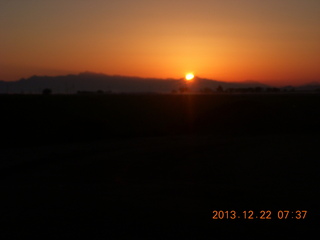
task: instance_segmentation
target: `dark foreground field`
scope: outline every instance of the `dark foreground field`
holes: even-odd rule
[[[90,96],[34,96],[4,95],[0,98],[1,116],[1,138],[3,143],[0,147],[1,195],[0,216],[1,239],[33,238],[52,239],[69,239],[80,237],[91,239],[231,239],[244,236],[248,239],[306,239],[320,227],[319,186],[320,95],[112,95]],[[237,211],[237,219],[212,219],[214,210]],[[278,219],[278,210],[291,210],[287,219]],[[244,219],[243,211],[254,210],[253,219]],[[299,215],[298,210],[307,210],[306,219],[293,219]],[[271,219],[258,219],[269,209]]]

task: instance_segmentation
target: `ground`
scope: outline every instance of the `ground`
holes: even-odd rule
[[[283,238],[298,239],[305,238],[317,228],[319,220],[319,173],[319,154],[318,147],[319,131],[316,127],[320,117],[318,107],[320,95],[210,95],[188,96],[161,95],[113,96],[54,96],[1,96],[5,142],[1,150],[1,190],[3,194],[0,220],[4,239],[32,236],[59,239],[84,236],[93,239],[228,239],[245,235],[246,239],[268,238],[278,236]],[[287,219],[278,220],[278,210],[307,210],[306,219],[293,220],[294,213]],[[214,210],[235,211],[242,219],[212,219]],[[243,219],[242,211],[254,211],[254,217],[261,217],[261,211],[270,211],[272,219]]]

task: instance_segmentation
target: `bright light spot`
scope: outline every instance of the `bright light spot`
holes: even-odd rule
[[[194,77],[195,76],[191,73],[187,73],[189,74],[186,74],[185,79],[188,81],[192,80]]]

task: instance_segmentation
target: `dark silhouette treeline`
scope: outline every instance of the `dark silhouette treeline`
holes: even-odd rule
[[[201,88],[199,91],[192,91],[190,88],[186,87],[181,87],[177,90],[172,90],[172,93],[200,93],[205,94],[224,93],[289,93],[296,92],[295,88],[293,87],[287,88],[266,87],[268,88],[258,87],[250,87],[228,88],[224,89],[221,85],[218,85],[215,89],[208,87]],[[319,91],[318,89],[314,89],[315,92]]]
[[[178,90],[174,89],[170,92],[173,94],[183,93],[194,94],[205,94],[226,93],[296,93],[295,88],[290,88],[289,90],[285,88],[264,88],[260,87],[250,88],[228,88],[224,90],[222,86],[219,85],[215,90],[207,87],[200,89],[200,91],[192,91],[190,88],[186,87],[180,87]],[[100,90],[96,90],[98,91],[77,91],[76,95],[77,94],[85,95],[100,94],[118,94],[113,92],[110,90],[106,91]],[[42,92],[43,95],[48,95],[53,93],[52,89],[48,88],[44,88]],[[137,93],[140,94],[160,94],[156,92],[150,92],[148,93]],[[310,91],[307,93],[312,93],[314,92],[316,93],[320,91],[320,89],[315,89],[314,91]],[[300,92],[296,92],[299,93],[302,93]],[[301,92],[304,93],[306,93],[306,92]]]

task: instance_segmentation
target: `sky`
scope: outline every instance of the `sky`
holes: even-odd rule
[[[232,82],[252,80],[275,85],[295,85],[309,82],[320,81],[320,0],[174,0],[89,0],[0,0],[0,80],[11,81],[36,75],[60,75],[88,71],[113,75],[118,75],[163,78],[180,78],[190,71],[199,77]]]

